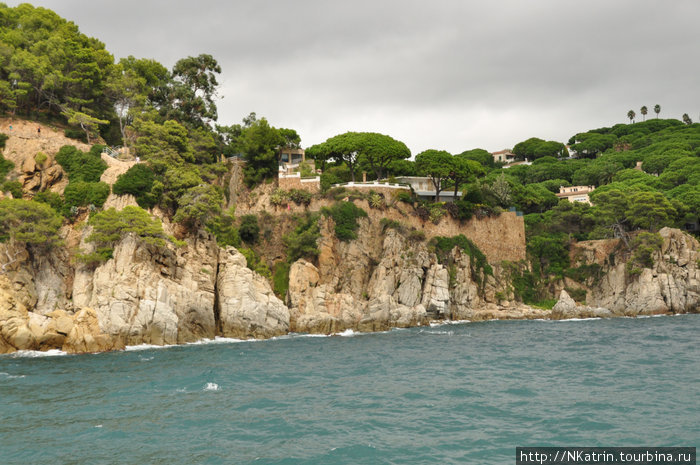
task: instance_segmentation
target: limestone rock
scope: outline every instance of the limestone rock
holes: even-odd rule
[[[289,311],[282,301],[275,296],[269,284],[264,278],[247,268],[245,257],[233,247],[227,247],[219,252],[219,270],[217,279],[218,311],[221,330],[223,336],[249,338],[266,338],[288,333],[290,321]]]
[[[290,305],[290,327],[291,331],[328,334],[342,331],[349,328],[355,328],[363,314],[362,310],[367,303],[356,299],[351,294],[333,292],[331,286],[319,283],[320,274],[318,269],[312,264],[302,259],[292,264],[290,271],[289,297]]]
[[[35,347],[36,343],[36,338],[30,329],[28,324],[29,316],[27,309],[13,295],[11,284],[5,276],[0,275],[0,353],[6,353],[24,349],[31,349]]]
[[[101,330],[110,335],[120,337],[130,344],[150,343],[155,344],[173,344],[215,337],[214,292],[217,260],[217,246],[211,241],[190,241],[186,246],[174,250],[149,246],[132,236],[127,236],[115,248],[112,259],[96,268],[93,273],[83,268],[76,272],[75,287],[83,291],[74,293],[74,304],[78,307],[90,307],[96,312]]]
[[[93,309],[85,308],[75,314],[73,320],[73,324],[64,342],[63,350],[69,353],[100,352],[110,350],[118,350],[124,348],[124,343],[122,339],[118,337],[113,337],[104,333],[100,329],[97,314]]]
[[[591,318],[608,318],[615,315],[609,310],[605,308],[584,306],[578,306],[575,301],[571,298],[565,290],[562,290],[558,301],[551,310],[551,319]]]
[[[700,259],[700,245],[696,239],[676,229],[663,228],[659,233],[663,239],[662,249],[653,255],[654,265],[650,268],[643,268],[638,275],[630,275],[627,270],[625,261],[619,257],[614,264],[604,263],[603,276],[599,283],[593,286],[588,299],[590,304],[608,308],[617,315],[640,315],[693,312],[700,312],[700,270],[698,266]]]
[[[435,318],[446,316],[450,300],[449,285],[449,271],[443,266],[435,263],[427,272],[426,280],[424,286],[422,303],[429,315],[431,315]]]
[[[118,195],[110,193],[105,202],[103,209],[113,208],[118,211],[122,210],[127,206],[139,206],[134,196],[130,194],[124,195]]]

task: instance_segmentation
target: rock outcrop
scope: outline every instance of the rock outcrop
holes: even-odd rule
[[[96,352],[118,349],[124,348],[123,341],[104,333],[99,327],[96,312],[89,308],[83,308],[73,314],[63,310],[56,310],[45,315],[28,311],[26,307],[14,297],[11,284],[6,276],[0,276],[0,353],[6,353],[18,350],[44,350],[57,349],[72,353]]]
[[[664,228],[658,232],[663,240],[660,250],[653,254],[654,265],[649,268],[642,268],[640,274],[630,274],[625,260],[605,261],[602,265],[602,278],[592,286],[588,294],[588,303],[593,306],[609,308],[615,314],[638,315],[696,312],[700,311],[700,244],[693,237],[676,229]]]
[[[456,248],[450,253],[450,265],[439,263],[435,254],[430,252],[425,241],[411,241],[392,228],[382,232],[379,225],[362,220],[357,240],[347,243],[341,242],[334,238],[330,221],[323,225],[318,267],[302,259],[291,266],[288,295],[292,331],[331,333],[351,329],[363,331],[374,331],[425,324],[432,319],[459,319],[477,315],[476,309],[484,305],[488,296],[495,293],[496,280],[489,276],[478,276],[484,283],[480,285],[472,276],[471,257]]]
[[[215,286],[218,249],[213,241],[199,238],[189,239],[187,246],[176,249],[151,247],[143,243],[136,237],[128,236],[115,247],[112,259],[93,270],[81,266],[76,272],[73,301],[75,305],[91,307],[96,311],[100,326],[106,333],[123,338],[129,344],[147,343],[154,344],[171,344],[189,342],[204,338],[213,338],[216,333],[214,314]]]
[[[558,320],[562,319],[583,318],[608,318],[616,315],[607,308],[584,306],[577,305],[576,303],[565,290],[562,290],[558,301],[552,309],[550,317]]]
[[[217,296],[216,309],[220,327],[220,331],[223,336],[247,338],[267,338],[284,334],[289,331],[290,323],[290,316],[289,311],[282,301],[276,297],[266,279],[247,268],[245,257],[233,247],[227,247],[219,251],[218,271],[216,281]]]

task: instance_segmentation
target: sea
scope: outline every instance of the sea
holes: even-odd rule
[[[74,355],[28,352],[0,356],[0,464],[515,464],[515,447],[560,446],[674,446],[697,447],[700,443],[700,314],[658,317],[551,321],[515,321],[457,322],[377,333],[345,332],[325,337],[297,334],[261,341],[221,339],[171,347],[136,346],[120,352]]]

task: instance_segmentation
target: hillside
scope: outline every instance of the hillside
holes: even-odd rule
[[[49,10],[24,4],[14,8],[0,4],[4,23],[0,36],[10,60],[0,60],[0,233],[0,349],[106,350],[143,342],[158,344],[180,343],[217,336],[268,337],[296,330],[328,333],[345,329],[370,330],[427,323],[431,319],[520,318],[693,312],[698,310],[697,241],[700,225],[700,125],[689,119],[653,119],[578,132],[566,143],[532,137],[515,145],[511,156],[522,163],[506,167],[487,151],[476,147],[453,154],[436,147],[412,155],[406,144],[384,133],[348,131],[305,149],[296,129],[277,127],[252,111],[239,124],[217,125],[218,77],[222,71],[215,58],[207,54],[182,58],[169,70],[155,60],[130,56],[116,61],[100,41],[81,34],[77,26]],[[104,154],[104,144],[123,146],[131,161],[117,160]],[[559,190],[586,190],[586,202],[567,202]],[[395,189],[379,184],[355,186],[360,179],[394,184]],[[319,176],[313,190],[301,181]]]

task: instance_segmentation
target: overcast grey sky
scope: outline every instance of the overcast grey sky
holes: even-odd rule
[[[332,1],[328,0],[134,1],[39,0],[30,3],[50,8],[78,25],[83,33],[100,39],[117,59],[128,56],[156,59],[169,68],[180,58],[209,52],[221,64],[219,124],[235,124],[251,111],[267,118],[273,126],[297,129],[305,147],[347,130],[382,132],[405,142],[414,154],[431,147],[456,153],[479,147],[495,152],[532,136],[565,142],[576,132],[628,121],[625,114],[646,104],[653,118],[653,105],[662,105],[661,117],[679,118],[687,112],[695,122],[700,115],[700,0],[531,0],[452,1],[378,0]],[[12,7],[22,2],[6,1]]]

